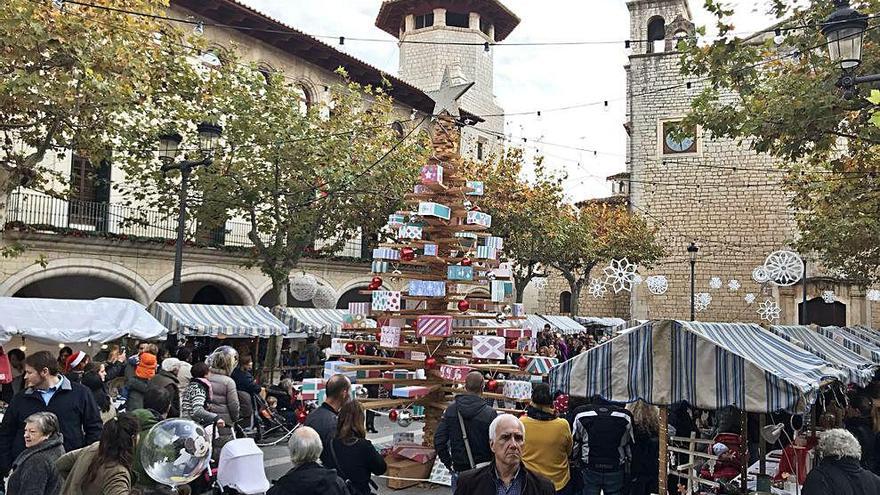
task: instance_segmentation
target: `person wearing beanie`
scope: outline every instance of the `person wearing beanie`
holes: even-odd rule
[[[157,361],[156,355],[148,352],[144,352],[140,354],[138,363],[133,374],[128,380],[126,384],[128,391],[128,397],[125,406],[126,411],[131,411],[143,408],[143,399],[151,380],[156,375]]]
[[[525,466],[534,473],[541,475],[552,481],[557,494],[575,493],[570,484],[569,458],[573,444],[572,437],[567,420],[557,417],[552,404],[553,400],[549,385],[545,383],[538,383],[533,388],[531,402],[526,411],[526,415],[520,418],[527,441],[523,444],[522,459]]]
[[[73,382],[79,383],[87,366],[90,364],[91,360],[89,356],[83,351],[75,351],[66,358],[64,369],[66,377]]]

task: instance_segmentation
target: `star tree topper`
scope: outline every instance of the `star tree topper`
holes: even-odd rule
[[[434,91],[429,91],[425,93],[436,103],[433,112],[435,116],[440,115],[443,111],[447,111],[451,116],[459,116],[459,108],[458,101],[462,95],[470,89],[475,83],[471,82],[453,85],[450,67],[446,66],[440,88]]]

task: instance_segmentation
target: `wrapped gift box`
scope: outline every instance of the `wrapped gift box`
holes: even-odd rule
[[[424,185],[420,184],[414,186],[413,192],[416,194],[426,194],[431,193],[431,189]]]
[[[333,338],[331,341],[330,355],[337,355],[346,356],[350,354],[345,348],[346,342],[342,339],[337,338]]]
[[[467,192],[466,195],[475,196],[484,196],[484,183],[481,181],[466,181],[466,187],[474,191]]]
[[[392,228],[399,228],[405,224],[405,216],[399,213],[389,214],[388,221],[388,226]]]
[[[472,338],[472,353],[474,358],[487,359],[503,360],[505,356],[505,338],[496,336],[474,335]]]
[[[366,316],[370,314],[370,303],[364,302],[350,302],[348,306],[348,310],[351,315],[361,315]]]
[[[416,372],[403,369],[394,369],[396,370],[385,371],[382,373],[382,377],[387,379],[400,380],[407,380],[416,379]]]
[[[467,366],[451,365],[445,364],[440,366],[440,374],[444,379],[459,383],[464,383],[465,379],[473,368]]]
[[[401,293],[398,291],[374,291],[372,294],[372,298],[371,309],[374,311],[400,311],[401,307]]]
[[[321,378],[304,378],[302,383],[301,390],[304,392],[308,391],[311,392],[316,392],[317,390],[321,390],[325,388],[325,381]]]
[[[369,378],[381,378],[381,370],[358,370],[356,371],[358,379]]]
[[[392,445],[395,446],[401,443],[415,443],[415,432],[409,431],[405,431],[403,432],[394,432],[393,435]]]
[[[507,338],[511,338],[534,337],[534,331],[529,328],[504,328],[502,329],[496,329],[496,335]]]
[[[311,391],[304,391],[300,393],[301,400],[308,401],[317,401],[319,405],[324,402],[326,396],[326,392],[323,388],[319,390]]]
[[[517,317],[524,317],[525,315],[525,311],[524,304],[522,303],[514,303],[512,306],[512,316]]]
[[[396,326],[381,326],[380,345],[381,347],[392,348],[396,348],[400,346],[401,328]]]
[[[414,416],[424,416],[425,412],[425,407],[422,405],[413,405],[412,408],[412,412]]]
[[[434,281],[412,280],[409,283],[408,294],[409,296],[430,297],[442,297],[446,295],[446,283],[442,281]]]
[[[448,315],[422,315],[417,318],[416,330],[419,337],[447,337],[451,335],[452,331],[452,316]]]
[[[537,344],[536,339],[527,337],[523,337],[518,339],[517,340],[517,350],[521,352],[535,352],[537,349]]]
[[[387,273],[389,270],[390,264],[386,261],[377,260],[373,260],[371,264],[371,271],[374,273]]]
[[[422,386],[406,386],[402,387],[396,387],[392,389],[392,397],[413,398],[418,398],[426,396],[429,392],[428,387]]]
[[[513,298],[513,283],[509,281],[492,280],[491,283],[491,302],[510,302]]]
[[[486,247],[490,247],[495,249],[499,251],[503,250],[504,239],[500,237],[491,236],[486,238],[484,244]]]
[[[530,381],[505,380],[503,390],[503,395],[508,398],[519,400],[527,400],[531,399],[532,385]]]
[[[526,356],[529,360],[525,370],[534,374],[545,374],[549,372],[550,368],[557,365],[559,361],[555,358],[540,356]]]
[[[484,212],[471,210],[467,214],[466,223],[470,225],[478,225],[486,227],[491,227],[492,216]]]
[[[418,206],[418,214],[421,216],[431,216],[447,220],[449,220],[451,216],[451,211],[450,207],[434,202],[420,202]]]
[[[366,328],[366,324],[367,320],[366,316],[358,314],[359,315],[353,315],[347,312],[343,317],[342,325],[343,329],[357,329]]]
[[[456,280],[469,281],[473,280],[473,266],[449,265],[447,272],[447,278],[450,280]]]
[[[460,239],[459,243],[462,247],[466,248],[470,248],[475,246],[477,242],[478,237],[476,233],[472,232],[457,232],[453,235]]]
[[[373,258],[381,260],[400,260],[400,252],[392,248],[384,247],[378,248],[373,248]]]
[[[423,252],[425,256],[437,256],[438,254],[438,248],[437,244],[430,243],[426,243],[423,248]]]
[[[447,356],[446,355],[445,360],[447,364],[456,365],[464,365],[468,364],[469,360],[467,358],[454,356]]]
[[[413,224],[407,224],[400,227],[398,231],[398,237],[401,239],[405,239],[418,240],[422,239],[423,232],[423,228],[421,225]]]
[[[421,170],[420,177],[422,184],[443,184],[443,167],[438,164],[425,164]]]
[[[405,351],[405,358],[408,359],[418,361],[424,361],[427,357],[426,353],[419,351]],[[417,373],[421,370],[416,370],[417,376],[415,377],[420,378]]]
[[[352,363],[341,361],[326,361],[324,369],[324,379],[327,380],[337,374],[342,374],[349,378],[353,382],[355,381],[357,376],[356,371],[343,371],[341,367],[352,366]]]
[[[486,259],[493,260],[497,259],[497,253],[496,249],[491,247],[485,246],[478,246],[477,248],[476,257],[479,259]]]

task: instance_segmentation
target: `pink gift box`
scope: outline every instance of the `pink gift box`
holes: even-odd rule
[[[504,329],[496,329],[496,335],[507,338],[512,338],[533,337],[534,333],[532,329],[526,328],[506,328]]]
[[[463,383],[468,374],[474,369],[468,366],[448,365],[441,365],[440,372],[441,377],[454,382]]]
[[[397,387],[393,388],[392,393],[392,397],[417,398],[426,396],[429,392],[428,387],[422,386],[406,386],[404,387]]]
[[[438,164],[426,164],[421,171],[420,176],[422,184],[443,184],[443,167]]]
[[[452,316],[448,315],[424,315],[418,316],[416,326],[417,336],[438,337],[447,337],[451,335],[452,329]]]

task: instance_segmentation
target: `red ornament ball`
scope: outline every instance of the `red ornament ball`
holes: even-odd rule
[[[426,369],[432,369],[436,367],[437,363],[437,359],[433,357],[429,357],[425,359],[424,364]]]
[[[362,355],[366,354],[366,346],[362,344],[360,344],[359,346],[358,344],[357,350],[358,354]]]
[[[415,259],[415,251],[413,248],[409,247],[405,247],[401,249],[401,259],[404,261],[411,261]]]
[[[481,211],[480,207],[475,205],[469,210],[472,211]]]
[[[489,380],[486,385],[486,387],[487,391],[491,392],[495,392],[496,391],[498,386],[498,382],[497,381],[493,379],[494,380]]]
[[[296,413],[296,417],[298,424],[302,424],[306,421],[307,417],[307,413],[303,409],[299,409]]]
[[[346,352],[351,353],[355,352],[356,348],[356,346],[355,344],[351,342],[347,342],[345,345],[345,348]]]
[[[463,266],[470,266],[472,265],[472,261],[471,258],[467,257],[465,257],[461,260],[460,264]]]
[[[378,276],[374,276],[371,281],[371,285],[378,287],[376,288],[381,287],[383,283],[383,279],[382,278]]]
[[[367,286],[367,290],[378,290],[380,286],[372,283],[371,283]]]
[[[524,356],[520,356],[517,361],[517,363],[520,369],[525,369],[528,364],[529,360]]]
[[[462,301],[459,301],[457,306],[459,310],[459,311],[464,312],[468,311],[470,309],[470,305],[469,301],[465,300],[460,300]]]
[[[395,409],[391,409],[388,413],[388,417],[389,421],[394,422],[396,422],[398,417],[398,411]]]

